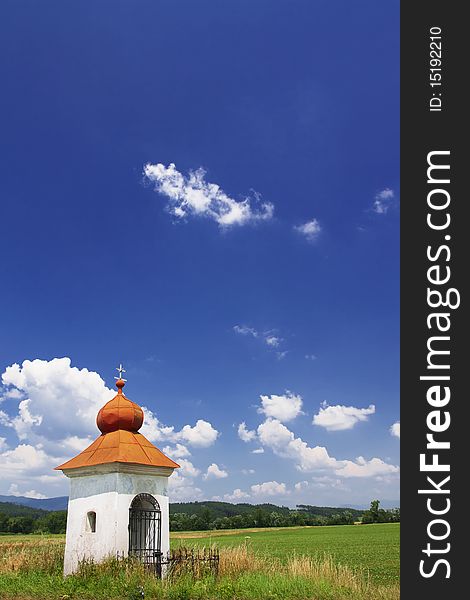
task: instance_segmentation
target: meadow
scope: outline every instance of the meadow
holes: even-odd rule
[[[326,555],[331,556],[336,563],[346,565],[354,569],[360,569],[368,574],[373,581],[380,584],[399,583],[399,539],[400,529],[399,524],[372,524],[357,526],[336,526],[251,529],[178,533],[172,534],[173,545],[181,544],[187,546],[207,546],[213,544],[221,548],[232,547],[246,543],[258,554],[277,557],[283,560],[293,554],[300,556],[304,555],[319,558]]]
[[[102,565],[84,564],[78,574],[64,579],[61,572],[64,543],[63,536],[0,536],[0,598],[7,600],[136,600],[143,597],[164,600],[391,600],[399,599],[399,524],[374,524],[374,525],[231,530],[206,532],[180,532],[172,534],[172,547],[204,547],[215,546],[220,548],[220,565],[218,577],[203,572],[198,575],[182,572],[164,581],[157,580],[144,571],[139,564],[110,559]]]

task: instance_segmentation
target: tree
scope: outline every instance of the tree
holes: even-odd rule
[[[370,508],[369,511],[372,517],[374,523],[378,522],[379,520],[379,511],[380,501],[378,500],[372,500],[370,504]]]

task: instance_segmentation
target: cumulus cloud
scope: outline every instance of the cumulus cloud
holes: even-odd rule
[[[253,441],[256,437],[256,431],[250,430],[248,430],[245,422],[243,422],[238,425],[238,435],[241,440],[247,443]]]
[[[337,467],[338,461],[330,456],[325,448],[320,446],[310,447],[300,438],[295,438],[294,434],[284,425],[279,420],[270,418],[268,419],[258,427],[258,435],[259,439],[263,445],[271,449],[276,455],[295,460],[298,470],[305,471],[312,471],[320,469],[332,469]]]
[[[274,394],[270,396],[264,395],[260,395],[261,402],[261,406],[258,410],[259,413],[264,415],[269,418],[277,419],[282,422],[287,422],[293,420],[300,414],[302,414],[302,399],[300,395],[295,395],[289,391],[286,391],[284,395],[276,395]]]
[[[99,409],[116,394],[116,390],[109,389],[98,373],[72,366],[68,357],[49,360],[26,360],[20,365],[16,363],[6,368],[2,376],[2,395],[8,397],[10,406],[16,401],[16,411],[11,414],[0,410],[0,424],[15,432],[20,443],[15,448],[9,449],[0,444],[0,469],[11,482],[24,487],[21,478],[36,480],[45,485],[60,485],[61,478],[45,479],[53,468],[84,449],[98,433],[96,426],[96,416]],[[145,417],[141,432],[153,442],[165,442],[175,444],[173,458],[184,458],[190,455],[186,445],[196,448],[208,447],[214,443],[220,433],[209,422],[199,419],[195,425],[184,425],[179,431],[173,426],[164,425],[150,409],[143,407]],[[186,468],[194,475],[194,469],[188,461]]]
[[[358,408],[351,406],[338,405],[329,406],[325,401],[317,414],[313,416],[313,424],[323,427],[329,431],[335,431],[351,429],[359,422],[367,421],[369,416],[375,413],[375,406],[371,405],[367,408]]]
[[[199,419],[195,426],[185,425],[180,432],[176,434],[177,439],[181,439],[193,446],[198,447],[209,447],[214,443],[219,435],[219,432],[207,421]]]
[[[400,421],[396,422],[390,427],[390,431],[391,435],[396,437],[400,439]]]
[[[264,448],[260,447],[260,448],[255,449],[251,452],[254,454],[263,454],[264,452]]]
[[[17,477],[30,477],[38,475],[51,470],[59,463],[62,457],[55,457],[48,455],[40,446],[33,446],[29,444],[20,444],[12,449],[8,449],[0,454],[0,470],[2,477],[8,480],[14,479]]]
[[[229,502],[236,502],[236,501],[245,499],[250,497],[249,494],[243,491],[239,488],[237,488],[230,494],[225,494],[223,499]]]
[[[298,437],[278,420],[274,419],[268,419],[258,427],[258,438],[264,446],[269,448],[278,456],[290,459],[294,461],[298,470],[303,472],[332,471],[337,475],[343,477],[372,477],[399,473],[398,466],[390,465],[378,458],[373,458],[368,461],[362,457],[358,457],[355,462],[348,460],[339,460],[330,456],[326,448],[321,446],[310,447],[305,441]]]
[[[228,473],[224,470],[219,467],[216,463],[212,463],[207,469],[207,470],[203,477],[205,480],[210,479],[219,479],[228,477]]]
[[[255,470],[253,469],[242,469],[242,473],[245,475],[254,474],[255,472]]]
[[[200,470],[195,467],[192,462],[184,458],[179,459],[180,470],[180,474],[185,477],[196,477],[200,474]]]
[[[337,477],[333,477],[326,475],[321,476],[313,477],[310,481],[303,481],[296,483],[294,487],[296,492],[302,492],[310,490],[319,490],[332,489],[337,490],[348,491],[351,489],[347,486],[346,486],[343,480]]]
[[[142,434],[152,442],[157,442],[168,441],[175,442],[178,434],[175,432],[175,428],[172,426],[167,426],[160,422],[160,421],[153,411],[145,406],[141,406],[144,413],[144,421],[140,431]]]
[[[179,431],[175,430],[174,426],[167,426],[161,423],[154,413],[148,408],[143,406],[144,416],[144,422],[140,430],[143,435],[153,442],[157,442],[166,441],[175,443],[179,441],[182,441],[194,447],[209,447],[214,443],[219,435],[219,432],[207,421],[199,419],[194,426],[186,425]],[[183,449],[184,445],[176,444],[177,452],[187,455]],[[180,448],[178,452],[178,445]]]
[[[20,440],[39,442],[45,445],[59,439],[62,447],[82,449],[89,439],[89,434],[96,431],[96,415],[99,409],[116,394],[116,390],[107,388],[102,378],[95,372],[71,366],[71,358],[63,357],[48,361],[37,359],[32,361],[26,360],[21,365],[15,364],[6,368],[2,376],[3,385],[18,390],[26,397],[19,402],[17,416],[10,417],[3,411],[2,416],[2,423],[14,428]],[[143,406],[145,417],[141,432],[152,441],[183,441],[196,447],[207,447],[214,443],[219,433],[209,422],[199,419],[194,426],[186,425],[179,431],[175,431],[175,427],[162,424],[152,410]]]
[[[395,195],[394,191],[390,188],[386,188],[378,192],[375,196],[372,208],[373,211],[378,214],[386,214],[391,206],[393,202]]]
[[[306,240],[310,242],[314,242],[318,237],[322,230],[319,221],[315,218],[305,223],[294,227],[294,229],[298,234],[303,236]]]
[[[16,363],[8,367],[2,375],[2,384],[11,390],[17,389],[24,399],[19,402],[17,415],[10,419],[9,425],[14,428],[20,440],[46,443],[67,436],[84,437],[96,429],[95,421],[98,410],[115,395],[115,391],[107,388],[103,380],[97,373],[71,366],[71,360],[66,357],[49,360],[25,360],[21,366]]]
[[[202,496],[202,490],[193,484],[193,480],[186,477],[177,471],[175,471],[169,478],[168,485],[173,503],[174,502],[181,502],[199,500]]]
[[[176,459],[185,458],[191,455],[191,452],[187,448],[187,447],[177,442],[175,447],[165,446],[163,449],[164,454],[165,454],[171,458]]]
[[[92,440],[91,436],[85,437],[72,436],[68,436],[63,439],[61,443],[65,450],[70,451],[68,450],[78,453],[82,451],[91,444]]]
[[[372,477],[396,474],[399,472],[399,468],[396,466],[388,464],[378,458],[372,458],[371,460],[367,460],[360,455],[355,462],[347,460],[343,461],[341,466],[335,471],[338,476],[345,477]]]
[[[251,489],[253,495],[258,496],[268,496],[285,495],[289,493],[286,487],[285,483],[279,483],[276,481],[271,481],[253,485],[252,484]]]
[[[236,200],[227,195],[219,185],[205,181],[206,171],[202,168],[192,171],[186,176],[177,170],[175,164],[170,163],[168,167],[160,163],[156,164],[147,163],[144,167],[144,176],[155,185],[155,191],[166,197],[168,201],[167,209],[175,217],[179,219],[191,216],[205,217],[215,221],[220,227],[228,227],[236,225],[244,225],[252,222],[269,220],[273,217],[274,205],[268,202],[261,202],[259,195],[255,193],[241,200]]]
[[[20,492],[18,485],[13,483],[10,486],[8,493],[13,496],[18,497],[24,497],[38,499],[43,499],[47,498],[47,496],[38,492],[33,489],[25,492]]]

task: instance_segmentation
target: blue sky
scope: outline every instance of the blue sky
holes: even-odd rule
[[[0,371],[3,375],[0,435],[1,492],[53,496],[67,492],[66,478],[50,473],[55,460],[72,456],[97,433],[92,418],[113,386],[114,368],[121,360],[127,369],[127,395],[150,411],[147,433],[158,446],[181,456],[184,466],[174,485],[174,498],[231,498],[255,502],[269,500],[285,504],[367,504],[373,496],[394,503],[398,498],[399,440],[389,430],[399,417],[399,2],[298,1],[99,1],[85,6],[64,0],[46,3],[5,2],[0,20],[1,80],[0,114],[3,143],[0,195],[2,208],[0,326]],[[250,433],[245,443],[237,433],[242,421]]]

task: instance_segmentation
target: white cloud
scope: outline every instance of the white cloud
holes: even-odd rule
[[[219,432],[207,421],[199,419],[195,426],[185,425],[180,432],[176,434],[177,439],[181,439],[193,446],[198,447],[209,447],[214,443],[219,435]]]
[[[399,468],[396,466],[388,464],[378,458],[373,458],[368,461],[359,455],[355,462],[347,460],[341,462],[344,464],[334,472],[341,477],[374,477],[394,474],[398,474]]]
[[[224,470],[219,467],[216,463],[212,463],[207,469],[207,470],[203,477],[205,480],[210,479],[219,479],[228,477],[228,473]]]
[[[214,443],[219,435],[219,432],[207,421],[199,419],[194,426],[186,425],[179,431],[175,431],[174,426],[167,426],[163,425],[151,410],[143,406],[144,416],[144,423],[139,431],[152,442],[157,442],[166,441],[175,443],[178,441],[183,441],[188,444],[195,447],[209,447]],[[177,452],[184,453],[180,456],[188,456],[183,449],[184,445],[176,443]]]
[[[258,332],[254,329],[245,325],[234,325],[233,330],[237,333],[241,335],[250,335],[253,337],[257,338],[258,336]]]
[[[289,391],[286,391],[284,395],[273,395],[269,396],[265,395],[261,395],[261,406],[258,410],[259,414],[264,414],[266,417],[278,419],[279,421],[286,422],[293,420],[300,414],[302,414],[302,399],[300,395],[295,395]]]
[[[32,361],[26,360],[20,365],[16,363],[8,367],[2,375],[3,386],[20,391],[24,399],[19,402],[17,415],[10,419],[10,426],[15,429],[20,440],[26,440],[45,443],[59,440],[69,436],[83,437],[96,429],[95,421],[98,410],[115,395],[115,391],[107,388],[103,380],[97,373],[72,367],[69,357],[53,359],[49,361],[37,359]]]
[[[278,337],[273,335],[268,335],[265,339],[266,344],[269,346],[277,348],[279,345],[281,341],[282,340]]]
[[[78,453],[82,451],[94,441],[89,437],[85,437],[81,438],[77,436],[70,436],[62,439],[62,444],[65,449]]]
[[[3,451],[7,449],[8,447],[8,445],[6,441],[6,438],[2,437],[0,437],[0,451]]]
[[[231,502],[232,502],[248,498],[250,497],[249,494],[243,491],[239,488],[237,488],[230,494],[225,494],[224,496],[224,500]]]
[[[372,210],[378,214],[386,214],[391,206],[394,199],[395,195],[393,190],[389,188],[385,188],[385,189],[379,192],[375,195],[374,202],[372,208]]]
[[[179,459],[180,470],[180,474],[185,477],[196,477],[200,474],[200,470],[195,467],[192,462],[184,458]]]
[[[245,442],[249,442],[254,440],[256,437],[256,431],[250,430],[248,430],[245,422],[243,422],[239,424],[238,429],[238,435],[241,440]]]
[[[12,427],[12,420],[10,416],[5,412],[0,410],[0,425],[7,427]]]
[[[316,490],[335,489],[344,491],[348,491],[350,489],[345,484],[343,480],[337,477],[333,477],[326,475],[312,477],[311,481],[302,481],[294,485],[296,491]]]
[[[317,357],[313,354],[306,354],[305,357],[306,360],[316,360]]]
[[[176,459],[185,458],[191,455],[191,452],[183,445],[177,442],[175,447],[165,446],[162,451],[165,454],[171,458]]]
[[[368,461],[361,457],[357,458],[356,462],[348,460],[339,460],[330,456],[326,448],[321,446],[310,447],[307,443],[300,438],[296,438],[290,430],[278,420],[268,419],[258,427],[258,437],[262,444],[270,449],[278,456],[291,459],[295,462],[298,470],[304,472],[327,471],[334,471],[336,475],[343,477],[376,477],[382,475],[395,474],[399,472],[399,467],[388,464],[378,458],[373,458]]]
[[[13,496],[18,497],[24,497],[38,499],[44,499],[48,497],[36,491],[33,489],[28,491],[22,492],[19,491],[18,485],[13,483],[10,486],[8,493]]]
[[[116,394],[116,390],[109,389],[98,373],[72,366],[68,357],[49,360],[26,360],[20,365],[16,363],[6,368],[2,376],[2,394],[8,396],[10,406],[16,399],[17,405],[16,411],[10,415],[0,410],[0,424],[15,431],[20,442],[15,449],[7,449],[0,444],[0,470],[11,483],[18,485],[23,489],[32,480],[36,480],[57,494],[57,487],[61,485],[65,492],[64,478],[47,479],[53,468],[84,449],[97,436],[96,417],[99,409]],[[201,419],[193,426],[185,425],[178,431],[175,427],[163,425],[151,410],[143,407],[145,417],[141,432],[153,442],[167,441],[176,445],[174,455],[182,458],[190,456],[185,444],[195,447],[207,447],[214,443],[219,433],[210,423]],[[195,468],[188,463],[187,467],[194,476]]]
[[[391,435],[396,437],[400,439],[400,421],[396,422],[390,427],[390,431]]]
[[[19,476],[35,476],[51,470],[60,462],[61,457],[53,457],[48,455],[40,445],[34,446],[27,444],[20,444],[15,448],[4,451],[0,455],[0,470],[2,477],[10,481]]]
[[[255,470],[253,469],[242,469],[242,473],[245,475],[254,474],[255,472]]]
[[[282,360],[286,357],[289,352],[288,350],[284,350],[286,351],[281,351],[276,353],[276,356],[278,360]]]
[[[254,454],[263,454],[264,452],[264,448],[260,447],[260,448],[255,449],[251,452]]]
[[[329,431],[335,431],[351,429],[359,422],[367,421],[369,416],[375,413],[375,406],[371,405],[367,408],[358,408],[351,406],[338,405],[329,406],[325,401],[317,414],[313,416],[313,424],[323,427]]]
[[[15,388],[10,389],[5,391],[2,391],[2,395],[0,397],[0,402],[1,402],[7,399],[11,399],[18,400],[23,398],[24,397],[22,392],[16,388]]]
[[[263,445],[273,450],[273,452],[279,456],[293,459],[297,464],[298,470],[305,471],[312,471],[320,469],[332,469],[338,466],[338,461],[328,455],[326,448],[318,446],[311,448],[304,441],[299,438],[295,438],[294,434],[284,425],[279,420],[273,419],[268,419],[258,427],[258,437]]]
[[[251,488],[252,493],[256,496],[266,496],[285,495],[289,493],[286,487],[285,483],[279,483],[276,481],[271,481],[258,484],[252,485]]]
[[[172,215],[178,218],[193,216],[205,217],[213,220],[222,227],[227,227],[235,225],[242,225],[252,222],[272,219],[274,207],[270,202],[260,202],[259,195],[255,194],[238,201],[230,197],[216,184],[205,181],[206,170],[200,168],[195,171],[190,171],[187,177],[176,169],[175,164],[170,163],[168,167],[160,163],[153,165],[149,163],[144,166],[144,176],[155,185],[155,191],[165,196],[168,200],[167,208]]]
[[[312,482],[311,480],[310,487],[319,489],[330,488],[346,490],[350,489],[345,485],[343,480],[336,477],[331,477],[328,475],[321,475],[316,477],[312,477]]]
[[[269,349],[274,350],[278,349],[283,341],[283,340],[277,333],[275,329],[267,330],[262,332],[246,325],[235,325],[232,330],[241,335],[248,336],[261,340]],[[277,351],[276,355],[278,359],[282,359],[287,355],[288,351]]]
[[[144,436],[152,442],[175,441],[177,434],[176,434],[173,426],[166,426],[160,422],[156,415],[148,408],[142,405],[142,409],[144,413],[144,421],[140,431]]]
[[[168,484],[172,501],[173,502],[177,502],[192,501],[200,499],[202,496],[202,490],[194,485],[192,481],[177,471],[174,471],[172,475],[169,477]]]
[[[87,436],[96,431],[96,416],[99,409],[116,394],[116,390],[108,389],[98,373],[72,367],[70,358],[64,357],[47,361],[38,359],[8,366],[2,376],[2,383],[9,388],[18,390],[26,397],[19,402],[17,415],[10,418],[4,411],[1,416],[2,423],[14,428],[20,440],[26,440],[51,446],[51,442],[60,442],[60,448],[71,447],[71,441],[76,440],[79,449],[79,440],[87,441]],[[151,410],[143,406],[145,417],[141,432],[152,441],[184,441],[193,446],[206,447],[214,443],[218,433],[209,422],[200,419],[194,426],[186,425],[179,431],[175,431],[175,427],[163,425]]]
[[[312,219],[312,220],[298,226],[294,226],[294,230],[301,235],[304,236],[307,241],[311,242],[315,241],[318,237],[322,230],[321,226],[317,219]]]

